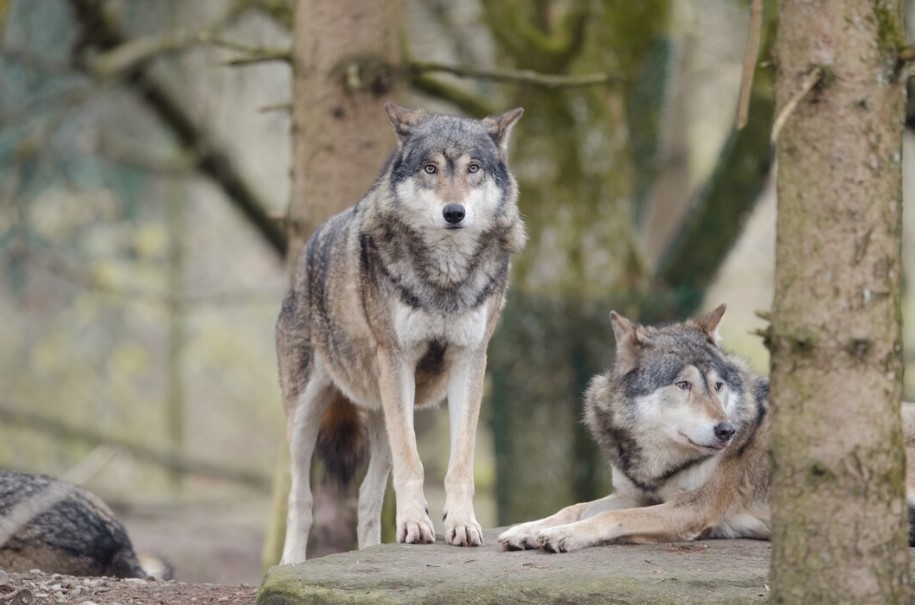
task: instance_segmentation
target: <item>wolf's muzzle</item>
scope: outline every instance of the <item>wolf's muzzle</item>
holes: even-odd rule
[[[466,214],[464,207],[459,204],[450,203],[446,205],[443,210],[443,217],[449,225],[458,225],[464,218]]]
[[[722,442],[726,442],[733,436],[736,431],[735,427],[729,422],[720,422],[714,428],[714,435]]]

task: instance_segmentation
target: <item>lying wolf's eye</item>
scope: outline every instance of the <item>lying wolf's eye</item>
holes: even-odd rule
[[[723,382],[719,382],[716,382],[714,386],[716,392],[720,391],[723,387]]]
[[[687,381],[680,381],[675,383],[675,384],[679,389],[684,390],[689,390],[690,388],[690,383]]]
[[[433,174],[437,171],[437,167],[433,164],[429,163],[431,164],[426,164],[423,168],[424,171],[429,174]]]
[[[477,173],[480,169],[480,165],[476,163],[470,163],[468,167],[468,172],[473,173]]]

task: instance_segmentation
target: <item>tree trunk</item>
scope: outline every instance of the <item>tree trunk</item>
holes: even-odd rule
[[[775,291],[771,343],[773,560],[772,565],[772,603],[905,603],[909,592],[904,489],[904,455],[899,413],[902,372],[900,318],[901,148],[904,96],[896,49],[904,42],[898,0],[829,2],[781,0],[777,56],[776,113],[788,115],[778,141],[778,208]],[[792,110],[788,108],[812,73],[821,73],[819,81]]]
[[[651,140],[660,106],[637,103],[633,84],[617,88],[555,89],[520,85],[512,89],[512,104],[530,108],[513,141],[512,160],[520,186],[520,204],[530,235],[528,247],[516,261],[501,327],[490,347],[489,368],[492,379],[491,418],[495,441],[498,519],[500,525],[545,516],[566,505],[606,494],[610,482],[606,464],[581,421],[581,396],[591,376],[609,365],[613,333],[607,316],[610,308],[627,309],[647,283],[631,210],[634,179],[633,142]],[[670,50],[666,38],[670,0],[615,4],[612,9],[585,2],[490,0],[484,3],[486,19],[498,48],[497,55],[506,59],[511,67],[551,73],[571,73],[614,70],[630,82],[637,82],[651,60]],[[640,150],[649,155],[654,146],[642,143]],[[643,174],[655,158],[645,158]],[[549,435],[550,448],[543,448],[544,435]]]
[[[304,244],[314,230],[331,216],[356,203],[368,190],[396,143],[382,105],[393,98],[398,87],[397,72],[400,62],[400,30],[403,19],[403,0],[366,1],[354,0],[299,0],[294,13],[292,143],[292,184],[288,220],[288,267],[292,269]],[[352,492],[339,492],[316,479],[312,482],[316,504],[315,519],[309,547],[309,555],[325,554],[350,548],[355,544],[355,521],[352,517],[353,505],[342,501],[352,498]],[[264,564],[269,565],[279,560],[285,528],[285,500],[288,494],[288,455],[281,455],[278,464],[284,467],[276,473],[275,501],[264,554]],[[334,513],[345,517],[338,523],[328,521]],[[323,531],[329,527],[342,528],[329,533]]]

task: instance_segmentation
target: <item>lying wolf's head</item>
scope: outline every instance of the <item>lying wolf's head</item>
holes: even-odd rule
[[[615,312],[611,314],[617,345],[617,355],[614,372],[629,404],[633,422],[643,436],[647,430],[655,432],[660,441],[664,437],[685,446],[711,454],[729,445],[736,431],[735,426],[745,387],[741,372],[717,346],[717,327],[726,307],[722,305],[713,311],[695,320],[659,327],[636,325]]]
[[[516,202],[517,186],[507,167],[506,152],[510,131],[523,112],[519,107],[498,116],[477,120],[444,115],[432,114],[387,103],[385,108],[399,138],[400,147],[393,160],[391,176],[394,191],[402,214],[409,217],[412,225],[449,230],[483,230],[506,206]]]

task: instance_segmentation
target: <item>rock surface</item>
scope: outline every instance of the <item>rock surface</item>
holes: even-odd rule
[[[639,605],[736,604],[765,603],[768,596],[768,569],[771,547],[767,541],[727,540],[643,546],[612,545],[563,554],[546,554],[538,551],[500,552],[496,540],[498,529],[485,532],[485,546],[477,548],[458,548],[445,545],[440,537],[434,545],[384,545],[312,560],[300,565],[274,567],[266,574],[258,594],[257,605],[284,605],[320,603],[375,604],[428,603],[496,604],[513,603],[555,603]]]

